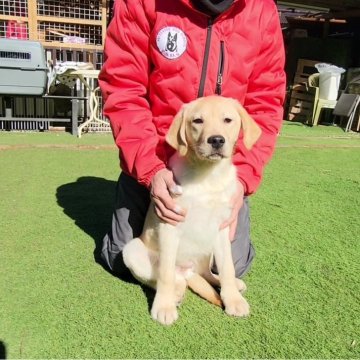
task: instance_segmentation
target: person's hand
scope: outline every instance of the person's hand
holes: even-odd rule
[[[181,187],[176,184],[174,180],[173,174],[170,170],[166,169],[160,169],[154,176],[151,181],[150,188],[150,195],[155,205],[155,211],[158,217],[163,221],[172,225],[176,226],[179,222],[183,222],[185,219],[186,211],[177,205],[173,197],[176,196],[181,195]]]
[[[232,211],[229,219],[223,222],[220,226],[220,230],[225,228],[229,226],[229,240],[233,242],[237,225],[238,214],[243,204],[244,192],[244,187],[240,181],[237,182],[237,187],[236,191],[231,200]]]

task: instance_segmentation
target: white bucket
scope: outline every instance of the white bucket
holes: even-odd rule
[[[337,100],[339,87],[340,83],[341,75],[340,73],[336,73],[324,72],[319,74],[319,97],[320,99],[331,100]]]

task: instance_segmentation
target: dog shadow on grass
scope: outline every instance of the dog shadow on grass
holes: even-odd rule
[[[116,275],[109,269],[104,264],[100,257],[104,235],[108,232],[111,227],[111,221],[115,202],[116,188],[116,182],[102,178],[89,176],[78,178],[76,182],[65,184],[57,188],[56,196],[58,205],[63,208],[64,213],[70,218],[74,220],[75,224],[92,238],[95,244],[94,253],[94,261],[100,265],[108,272],[126,282],[139,284],[132,276],[129,271],[120,276]],[[141,285],[150,307],[153,301],[154,295],[154,291]]]
[[[0,340],[0,359],[4,359],[4,360],[8,357],[5,356],[7,356],[6,351],[6,347],[4,342]]]

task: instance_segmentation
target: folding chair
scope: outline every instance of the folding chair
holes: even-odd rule
[[[345,128],[345,132],[347,132],[351,130],[353,123],[353,122],[357,108],[360,102],[360,96],[357,94],[347,94],[343,93],[338,100],[333,112],[333,115],[344,117],[348,118],[347,124]],[[357,126],[357,131],[359,130],[360,120],[359,118]]]

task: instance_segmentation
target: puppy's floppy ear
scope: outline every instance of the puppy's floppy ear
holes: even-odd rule
[[[188,148],[185,131],[186,127],[185,115],[186,109],[186,105],[183,105],[179,112],[175,116],[173,121],[166,136],[166,140],[168,144],[178,151],[181,156],[185,156],[187,152]]]
[[[244,107],[240,104],[238,102],[238,112],[240,116],[241,120],[241,124],[243,131],[244,135],[243,140],[245,147],[249,150],[251,149],[256,142],[260,137],[262,132],[261,129],[254,120],[247,112]]]

